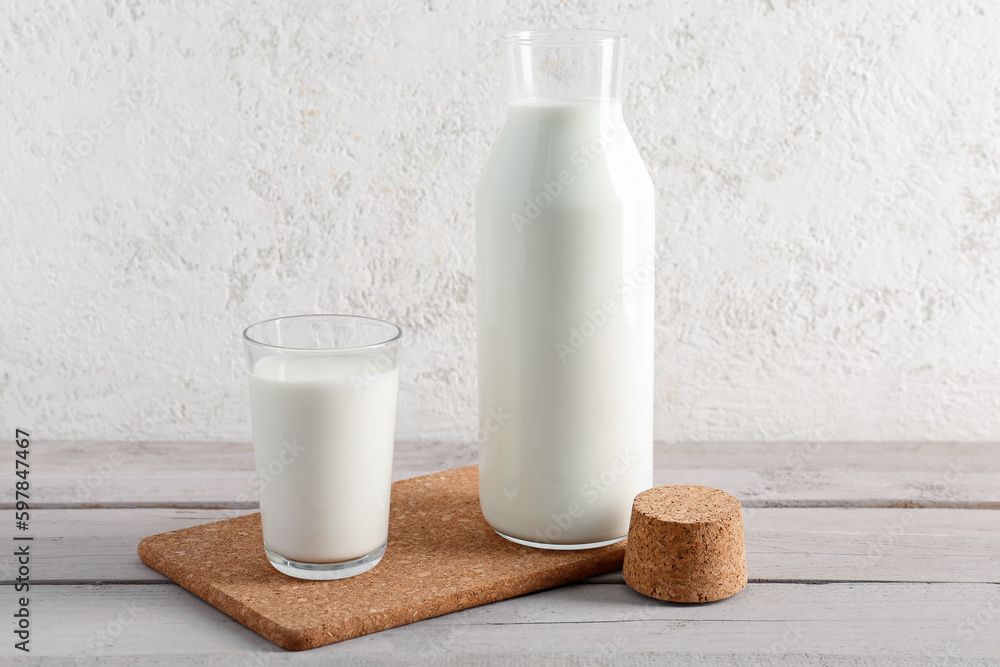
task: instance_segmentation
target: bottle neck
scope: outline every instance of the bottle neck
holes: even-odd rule
[[[620,113],[622,97],[622,43],[625,38],[624,34],[595,30],[559,30],[555,31],[526,31],[504,35],[507,101],[516,103],[597,102],[611,113]]]

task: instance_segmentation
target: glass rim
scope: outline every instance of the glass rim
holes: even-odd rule
[[[627,40],[627,34],[623,32],[603,29],[543,29],[539,30],[526,30],[503,32],[500,37],[505,44],[524,45],[534,44],[552,46],[570,46],[583,47],[602,46],[621,43]]]
[[[242,333],[242,339],[245,343],[271,350],[310,354],[347,354],[372,350],[386,347],[400,340],[402,336],[402,329],[397,325],[387,321],[365,316],[333,313],[317,313],[275,317],[253,323],[247,326]],[[250,330],[263,325],[288,320],[316,319],[359,320],[376,323],[390,327],[394,332],[390,337],[372,344],[344,347],[308,348],[285,346],[262,342],[251,337]]]

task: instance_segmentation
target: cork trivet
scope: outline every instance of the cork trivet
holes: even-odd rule
[[[654,488],[641,493],[634,499],[623,571],[625,582],[638,592],[658,599],[676,602],[709,602],[732,596],[744,588],[747,582],[747,575],[741,505],[737,499],[723,491],[701,486],[674,485]]]
[[[306,581],[292,578],[275,571],[264,554],[259,513],[148,537],[139,542],[138,553],[143,562],[282,648],[297,650],[318,647],[435,616],[560,585],[621,568],[625,543],[583,551],[551,551],[520,546],[496,535],[481,514],[478,497],[478,467],[468,466],[393,483],[390,510],[389,538],[384,558],[374,569],[353,578],[329,581]]]

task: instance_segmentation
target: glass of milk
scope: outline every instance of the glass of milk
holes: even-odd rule
[[[625,123],[622,110],[623,34],[600,30],[548,30],[511,33],[503,36],[507,87],[506,120],[480,179],[476,195],[476,231],[480,477],[480,503],[486,519],[500,535],[521,544],[550,549],[586,549],[625,539],[634,496],[652,485],[653,389],[654,186]]]
[[[372,569],[383,556],[387,541],[398,378],[398,355],[401,330],[396,325],[366,317],[324,314],[276,318],[251,325],[243,333],[243,347],[248,368],[255,456],[258,475],[264,547],[269,560],[278,571],[297,578],[319,580],[347,578]]]

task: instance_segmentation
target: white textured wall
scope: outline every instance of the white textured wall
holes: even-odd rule
[[[473,188],[502,120],[497,32],[522,27],[612,27],[630,32],[626,115],[658,189],[656,433],[662,439],[1000,439],[1000,311],[998,292],[1000,193],[1000,6],[985,1],[649,2],[371,2],[196,0],[4,0],[0,13],[0,277],[2,284],[0,399],[3,429],[30,428],[36,438],[247,439],[251,429],[236,334],[251,320],[282,314],[335,310],[392,319],[407,331],[398,431],[403,438],[469,438],[475,429]]]

